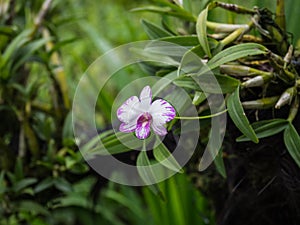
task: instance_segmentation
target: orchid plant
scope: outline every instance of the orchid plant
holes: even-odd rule
[[[128,133],[135,132],[135,137],[131,135],[126,137],[130,139],[134,138],[145,140],[150,134],[151,129],[159,136],[165,136],[168,130],[174,132],[173,126],[180,120],[189,119],[199,120],[212,118],[220,114],[211,115],[208,109],[207,97],[217,93],[225,97],[226,110],[219,113],[223,115],[227,110],[233,124],[239,131],[239,135],[234,137],[236,141],[243,144],[251,141],[256,145],[265,138],[273,136],[283,132],[283,141],[289,154],[297,165],[300,166],[300,153],[298,148],[300,144],[297,123],[293,122],[298,119],[300,77],[298,63],[299,53],[292,44],[283,17],[283,1],[278,1],[275,18],[269,10],[257,7],[249,8],[238,5],[214,1],[201,1],[201,4],[195,4],[189,0],[178,1],[156,0],[157,6],[147,6],[134,9],[133,12],[150,12],[163,15],[161,26],[146,20],[141,21],[143,26],[150,39],[175,44],[187,48],[187,52],[174,56],[166,54],[170,60],[178,62],[178,66],[173,66],[148,63],[141,64],[149,74],[161,77],[172,77],[172,84],[187,91],[198,112],[198,116],[192,118],[176,117],[176,112],[173,106],[165,100],[161,99],[152,102],[151,88],[147,85],[141,92],[140,97],[134,96],[125,101],[117,110],[117,118],[122,122],[119,128],[120,132]],[[210,21],[208,15],[218,8],[230,14],[232,19],[238,14],[242,19],[243,24],[230,24]],[[196,54],[207,68],[203,70],[181,73],[185,60],[190,53]],[[223,146],[214,161],[217,169],[222,176],[226,178],[226,169],[222,155]],[[202,79],[209,70],[213,72],[221,90],[214,89],[209,80]],[[105,140],[117,138],[115,134],[111,134],[110,138],[104,137],[102,140],[105,146]],[[206,144],[208,135],[200,137],[200,141]],[[169,156],[170,152],[162,142],[164,153]],[[204,88],[199,88],[194,78],[200,80]],[[210,124],[200,128],[206,133],[210,128]],[[113,147],[126,149],[119,141]],[[161,161],[167,159],[164,157],[156,160]],[[199,14],[195,12],[195,8],[199,10]],[[148,56],[154,53],[146,52]]]

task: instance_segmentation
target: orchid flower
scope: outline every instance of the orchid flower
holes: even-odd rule
[[[174,119],[176,113],[174,108],[166,101],[162,99],[159,99],[152,102],[152,92],[150,87],[146,85],[141,92],[139,99],[137,96],[133,96],[128,99],[119,107],[117,111],[117,115],[118,119],[122,122],[119,128],[121,132],[129,133],[135,131],[136,137],[140,139],[146,139],[150,134],[151,128],[158,135],[163,136],[167,134],[167,130],[164,126],[164,124]]]

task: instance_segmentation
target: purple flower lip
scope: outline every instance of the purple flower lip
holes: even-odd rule
[[[150,86],[145,86],[142,90],[139,97],[135,96],[129,98],[119,107],[117,111],[117,115],[118,119],[122,122],[119,128],[120,131],[126,133],[135,132],[137,138],[141,139],[145,139],[149,136],[151,132],[151,128],[158,135],[163,136],[167,134],[167,129],[163,126],[168,122],[174,119],[176,112],[172,105],[163,99],[159,99],[152,102],[152,92]]]

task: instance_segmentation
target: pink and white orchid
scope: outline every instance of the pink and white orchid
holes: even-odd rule
[[[176,113],[174,108],[166,101],[162,99],[155,100],[152,104],[152,92],[150,87],[146,85],[141,92],[139,99],[137,96],[133,96],[128,99],[119,107],[117,111],[117,115],[118,119],[122,122],[119,128],[120,131],[127,133],[135,131],[136,137],[140,139],[146,139],[150,134],[150,127],[158,135],[162,136],[167,134],[167,130],[163,125],[175,118]]]

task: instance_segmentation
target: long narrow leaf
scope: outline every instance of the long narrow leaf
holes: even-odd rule
[[[172,36],[172,34],[160,27],[155,24],[150,22],[146,20],[142,20],[142,24],[144,28],[145,32],[146,32],[150,39],[156,39],[165,37]]]
[[[272,136],[282,131],[287,127],[288,121],[283,119],[273,119],[275,120],[259,121],[257,122],[252,124],[254,131],[259,139]],[[251,139],[250,139],[244,135],[242,135],[235,140],[239,142],[247,141],[251,141]]]
[[[193,99],[193,105],[199,105],[207,99],[207,95],[205,93],[198,91],[196,91]]]
[[[160,41],[164,41],[176,44],[183,46],[194,46],[199,45],[199,41],[197,36],[193,35],[188,35],[190,36],[180,36],[164,37],[159,39]]]
[[[246,44],[241,44],[230,47],[220,52],[216,55],[207,63],[207,67],[203,67],[203,69],[197,74],[195,74],[195,76],[199,76],[224,64],[247,56],[266,54],[268,50],[263,46],[259,44],[253,43],[244,43]]]
[[[172,170],[182,173],[183,171],[183,170],[176,160],[163,143],[159,143],[153,150],[153,151],[155,159],[163,165]]]
[[[24,179],[23,179],[18,182],[13,186],[13,190],[16,192],[18,192],[27,187],[37,182],[37,179],[35,178],[26,178]]]
[[[38,40],[32,41],[31,43],[25,46],[19,50],[22,54],[23,53],[19,59],[15,62],[14,63],[12,70],[13,71],[15,71],[29,59],[35,51],[36,51],[46,44],[49,40],[50,39],[40,39]]]
[[[247,137],[255,143],[258,143],[259,141],[255,133],[246,116],[241,103],[239,96],[239,87],[238,87],[235,92],[230,95],[227,102],[228,112],[231,118],[238,129]]]
[[[207,21],[208,7],[202,11],[199,15],[197,20],[196,29],[197,34],[199,41],[200,44],[205,52],[208,56],[210,58],[212,57],[208,41],[207,34],[207,28],[206,23]]]
[[[215,79],[215,83],[212,79],[212,75],[206,74],[203,75],[198,77],[181,77],[175,80],[174,83],[178,86],[187,88],[198,91],[201,91],[205,93],[219,94],[224,93],[233,93],[240,84],[240,81],[234,78],[227,76],[222,75],[218,75],[218,74],[214,75]]]
[[[289,124],[285,130],[284,135],[284,142],[286,146],[288,151],[293,159],[294,159],[296,163],[300,168],[300,139],[299,135],[296,130],[294,126],[290,123]]]
[[[163,200],[165,199],[164,196],[157,183],[156,184],[157,180],[154,173],[151,168],[151,164],[146,152],[145,147],[144,147],[137,157],[137,169],[139,174],[141,178],[153,193],[158,196]]]
[[[142,141],[138,139],[131,133],[122,133],[120,132],[114,133],[111,131],[107,131],[103,133],[105,134],[93,138],[90,142],[86,143],[81,149],[82,154],[89,156],[98,155],[106,155],[122,153],[127,152],[133,150],[140,149],[142,146]],[[146,142],[150,142],[152,138],[148,138]],[[101,140],[101,144],[97,143]]]
[[[227,177],[226,170],[224,163],[223,156],[222,158],[223,152],[221,148],[220,150],[216,156],[215,160],[214,158],[214,163],[216,167],[217,170],[223,178],[226,178]]]
[[[233,61],[237,59],[242,58],[247,56],[263,54],[267,53],[267,48],[262,45],[254,43],[244,43],[246,44],[241,44],[230,47],[222,51],[213,57],[207,64],[210,69],[213,69],[225,63]]]
[[[17,53],[17,52],[19,49],[21,47],[27,42],[30,40],[30,34],[32,31],[31,29],[27,29],[23,31],[17,36],[16,36],[8,46],[3,54],[3,64],[4,64],[10,59],[13,57],[13,54]]]
[[[16,210],[19,212],[24,212],[32,213],[36,215],[43,215],[50,216],[50,214],[48,210],[46,208],[35,201],[27,200],[22,200],[18,202],[17,203],[15,207],[15,211]]]

